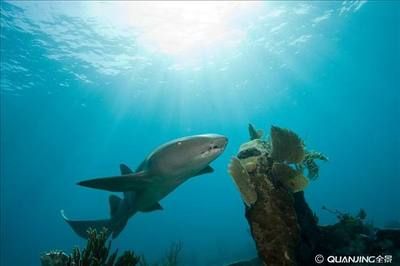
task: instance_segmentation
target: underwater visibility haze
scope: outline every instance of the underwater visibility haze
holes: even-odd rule
[[[261,193],[268,193],[268,198],[283,200],[268,189],[284,184],[285,202],[306,202],[295,192],[304,190],[305,199],[321,227],[349,220],[381,228],[400,229],[400,145],[400,4],[395,1],[357,1],[184,2],[54,1],[1,1],[0,151],[0,200],[1,222],[0,265],[20,266],[41,265],[40,255],[55,249],[70,253],[74,246],[84,247],[86,240],[78,236],[64,220],[60,210],[70,219],[110,219],[109,200],[110,194],[122,196],[127,183],[119,165],[126,173],[143,179],[133,184],[128,180],[130,191],[147,186],[149,174],[139,172],[154,167],[145,158],[160,145],[179,138],[207,134],[220,134],[229,144],[196,144],[193,153],[186,149],[167,154],[161,161],[188,171],[177,174],[159,174],[153,176],[179,176],[173,186],[153,185],[151,194],[145,194],[141,211],[120,211],[121,230],[112,241],[112,249],[131,250],[151,263],[160,261],[171,247],[179,251],[179,265],[200,266],[227,265],[236,261],[251,259],[269,252],[262,248],[254,224],[259,222],[257,214],[266,212]],[[268,178],[283,171],[293,173],[294,183],[272,179],[268,188],[247,182],[263,171]],[[297,145],[298,158],[276,151],[281,139]],[[318,176],[303,176],[298,173],[313,166],[316,159]],[[90,183],[92,178],[120,176],[119,183],[105,181]],[[121,205],[111,205],[111,214],[127,202],[111,197]],[[109,190],[113,192],[79,186],[78,182],[93,187]],[[192,157],[206,160],[193,165]],[[374,238],[363,231],[360,235],[369,239]],[[294,206],[300,220],[298,204]],[[111,231],[117,230],[114,222]]]

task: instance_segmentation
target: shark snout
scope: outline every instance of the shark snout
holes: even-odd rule
[[[219,149],[224,150],[228,143],[228,138],[226,136],[220,135],[215,135],[213,142],[214,148],[215,148]]]
[[[228,138],[225,136],[221,136],[221,137],[218,141],[220,146],[223,148],[225,148],[227,146],[228,142]]]

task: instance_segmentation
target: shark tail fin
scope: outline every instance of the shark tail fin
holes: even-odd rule
[[[61,214],[64,220],[68,223],[75,233],[79,235],[81,237],[86,239],[88,238],[88,234],[87,232],[89,228],[95,229],[95,230],[99,232],[105,228],[107,229],[107,238],[112,232],[111,223],[109,219],[97,220],[72,220],[66,217],[63,210],[61,210]]]
[[[111,219],[115,216],[121,203],[122,199],[119,197],[115,195],[110,195],[109,198],[110,213]]]
[[[124,228],[126,226],[128,219],[126,218],[114,219],[116,215],[118,210],[120,207],[123,200],[119,197],[115,195],[110,195],[109,197],[110,213],[112,222],[113,220],[112,229],[112,238],[116,238]]]
[[[125,227],[127,223],[128,219],[122,219],[117,222],[118,223],[113,224],[112,238],[115,239],[121,232]]]

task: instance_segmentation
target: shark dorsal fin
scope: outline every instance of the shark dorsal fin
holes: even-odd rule
[[[134,173],[128,166],[124,164],[120,164],[120,169],[121,175],[126,175]]]
[[[118,210],[120,203],[122,199],[115,195],[110,195],[109,197],[110,213],[111,217],[115,217],[114,216]]]
[[[141,210],[143,212],[150,212],[159,210],[163,210],[163,207],[160,205],[161,204],[157,202],[157,203],[152,206]]]

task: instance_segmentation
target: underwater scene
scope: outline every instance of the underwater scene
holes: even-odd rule
[[[157,266],[354,265],[400,265],[400,3],[396,1],[175,1],[1,1],[0,64],[0,182],[0,265],[9,266],[125,266]]]

